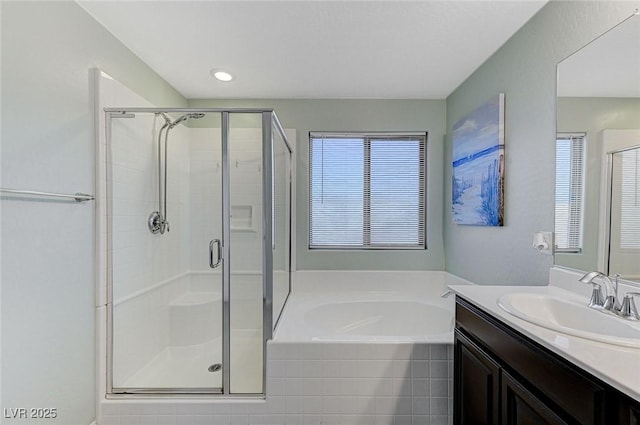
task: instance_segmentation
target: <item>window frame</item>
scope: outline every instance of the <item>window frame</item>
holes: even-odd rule
[[[309,202],[308,223],[308,250],[361,250],[365,251],[374,250],[386,250],[395,251],[410,250],[414,251],[427,250],[427,166],[428,131],[410,132],[405,131],[365,132],[343,132],[309,131],[309,171],[308,176],[309,180],[308,189]],[[312,244],[313,221],[313,141],[322,138],[331,139],[363,139],[363,206],[362,229],[363,233],[362,244],[354,245],[332,245]],[[391,140],[396,139],[401,140],[413,139],[419,142],[418,199],[418,244],[394,243],[371,243],[371,190],[370,186],[371,178],[371,142],[377,140]]]

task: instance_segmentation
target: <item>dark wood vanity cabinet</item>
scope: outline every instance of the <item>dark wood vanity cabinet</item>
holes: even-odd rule
[[[454,425],[640,425],[640,403],[636,402],[557,355],[526,337],[462,298],[457,297],[454,361]]]

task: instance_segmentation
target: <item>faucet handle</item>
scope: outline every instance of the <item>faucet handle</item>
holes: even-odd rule
[[[605,299],[602,292],[602,286],[593,282],[593,289],[591,297],[588,305],[589,307],[602,309],[605,303]]]
[[[634,301],[633,296],[640,296],[640,292],[629,292],[625,294],[622,304],[620,308],[615,311],[620,316],[627,319],[636,321],[640,319],[640,315]]]

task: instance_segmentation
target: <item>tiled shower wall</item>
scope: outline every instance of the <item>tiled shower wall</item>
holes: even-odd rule
[[[441,344],[385,343],[282,343],[270,341],[268,345],[267,382],[267,400],[250,401],[242,400],[227,401],[197,400],[130,401],[110,400],[102,403],[99,425],[232,425],[267,424],[290,425],[351,425],[446,425],[452,423],[453,346]]]
[[[188,130],[179,125],[170,133],[168,162],[169,176],[167,190],[167,213],[172,229],[163,235],[151,233],[147,225],[148,216],[158,208],[158,188],[157,135],[162,122],[151,114],[137,114],[135,118],[114,118],[110,129],[109,162],[111,184],[109,190],[111,207],[110,214],[112,238],[113,283],[113,301],[119,302],[133,298],[151,290],[160,282],[168,281],[189,271],[190,247],[188,243],[189,229],[189,196]]]
[[[102,202],[108,198],[110,209],[104,211],[101,226],[111,232],[113,327],[113,339],[114,385],[123,386],[128,378],[152,359],[170,343],[168,301],[188,289],[190,248],[188,244],[189,226],[189,196],[188,128],[177,126],[170,134],[168,164],[170,178],[167,187],[167,207],[171,230],[163,235],[154,235],[148,229],[147,220],[151,212],[158,209],[158,132],[164,121],[156,115],[140,113],[133,118],[113,118],[109,129],[110,139],[105,140],[101,160],[104,171],[99,174],[111,183],[101,180]],[[121,105],[152,106],[115,80],[99,74],[99,97],[102,107]],[[98,292],[106,294],[106,281],[100,281]],[[103,305],[108,301],[102,298],[97,304]],[[100,276],[108,276],[105,268]]]

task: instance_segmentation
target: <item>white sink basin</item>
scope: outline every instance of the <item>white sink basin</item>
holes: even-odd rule
[[[640,348],[640,323],[628,321],[609,314],[598,311],[573,301],[545,294],[527,293],[511,293],[498,298],[498,305],[507,312],[525,321],[556,331],[592,340],[624,346]]]

